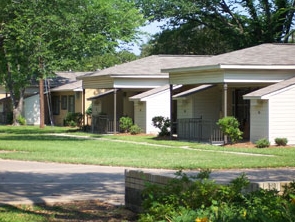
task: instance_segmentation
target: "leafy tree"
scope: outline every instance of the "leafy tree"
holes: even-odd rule
[[[26,87],[39,80],[40,92],[40,99],[43,95],[43,79],[52,74],[54,70],[68,70],[80,63],[88,58],[110,53],[114,53],[120,42],[130,42],[137,38],[138,33],[137,28],[142,25],[144,21],[140,13],[134,6],[133,1],[108,0],[110,1],[98,0],[75,0],[71,1],[63,0],[18,0],[14,1],[10,0],[5,0],[0,2],[0,67],[1,83],[5,85],[11,97],[13,105],[14,123],[17,124],[17,116],[21,114],[23,100]],[[40,100],[40,114],[43,115],[42,106],[42,100]],[[41,126],[43,117],[41,116],[40,126]]]
[[[160,21],[167,20],[167,24],[163,26],[163,32],[158,34],[150,44],[154,47],[159,44],[158,48],[162,49],[164,54],[170,46],[176,51],[181,49],[186,53],[194,52],[202,55],[203,51],[197,51],[200,44],[203,49],[209,47],[207,54],[216,52],[210,50],[212,42],[218,44],[220,40],[223,46],[225,44],[224,52],[231,50],[235,50],[263,43],[282,42],[287,42],[294,31],[291,26],[294,21],[295,0],[243,0],[239,1],[233,0],[209,0],[205,1],[191,0],[136,0],[138,6],[150,21]],[[177,42],[171,46],[161,45],[162,39],[167,42],[172,43]],[[195,40],[199,43],[194,44]],[[158,52],[157,47],[154,51]],[[179,47],[176,46],[180,43]]]
[[[164,30],[160,33],[155,34],[152,39],[149,40],[147,44],[142,47],[141,55],[162,54],[191,54],[208,55],[218,54],[222,53],[226,51],[232,51],[233,49],[227,42],[227,38],[216,31],[207,27],[202,27],[194,28],[192,24],[182,24],[184,25],[175,28],[169,29]]]

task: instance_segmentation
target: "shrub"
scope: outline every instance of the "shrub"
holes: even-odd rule
[[[152,122],[153,126],[159,129],[160,131],[158,135],[159,136],[169,136],[170,134],[170,129],[171,123],[169,118],[168,117],[166,118],[162,116],[156,116],[152,118]]]
[[[132,125],[130,128],[130,133],[131,135],[135,135],[141,133],[142,130],[139,126],[135,124],[136,125]]]
[[[120,125],[120,128],[124,131],[122,132],[126,132],[126,133],[130,131],[130,129],[133,124],[133,122],[131,118],[129,117],[121,117],[119,121]]]
[[[26,125],[26,121],[25,117],[24,117],[21,115],[20,114],[17,118],[17,122],[21,125]]]
[[[87,114],[85,115],[91,116],[92,114],[92,104],[90,104],[85,113]]]
[[[287,138],[275,138],[275,142],[277,146],[286,146],[288,142]]]
[[[257,148],[265,148],[270,146],[270,142],[265,138],[261,138],[263,139],[259,139],[259,140],[255,142]]]
[[[238,121],[235,117],[229,116],[227,117],[225,117],[218,120],[217,124],[220,128],[223,133],[228,136],[229,136],[231,143],[235,143],[239,140],[242,139],[242,134],[244,133],[240,131],[239,126],[240,125]]]
[[[66,126],[77,127],[81,127],[82,125],[83,114],[79,112],[75,113],[71,112],[68,112],[66,116],[64,122],[65,120],[65,124]]]
[[[281,196],[277,190],[266,190],[262,189],[252,192],[245,192],[245,188],[249,186],[249,181],[244,174],[233,180],[228,184],[218,184],[209,178],[207,178],[210,172],[206,171],[195,177],[189,176],[181,172],[176,173],[177,177],[173,179],[166,185],[162,185],[148,184],[143,192],[144,201],[143,204],[144,211],[140,216],[139,221],[218,221],[295,221],[295,201],[294,184]]]

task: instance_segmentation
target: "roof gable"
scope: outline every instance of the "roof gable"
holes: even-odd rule
[[[295,77],[288,79],[280,82],[263,88],[247,94],[242,97],[245,99],[252,99],[254,98],[258,99],[262,99],[263,97],[287,88],[295,85]]]

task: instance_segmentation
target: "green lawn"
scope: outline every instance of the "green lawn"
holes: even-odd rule
[[[196,143],[166,140],[158,140],[155,136],[101,135],[78,132],[73,129],[61,127],[45,127],[43,130],[38,127],[28,126],[12,127],[14,126],[0,126],[0,158],[7,159],[39,161],[101,165],[154,168],[177,169],[195,169],[206,168],[215,169],[238,168],[286,167],[295,167],[295,147],[275,148],[266,148],[262,149],[256,148],[229,148]]]

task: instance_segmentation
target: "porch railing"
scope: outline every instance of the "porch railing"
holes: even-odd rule
[[[180,140],[184,140],[202,142],[208,142],[214,144],[223,144],[224,142],[224,136],[215,122],[210,120],[206,120],[201,117],[199,118],[190,118],[178,119],[176,125],[177,123],[176,129],[177,127],[177,138]]]
[[[93,115],[92,118],[91,129],[92,133],[114,133],[114,121],[113,119],[109,119],[108,116],[104,115]],[[116,126],[116,132],[118,132],[120,131],[119,122],[117,119]]]

